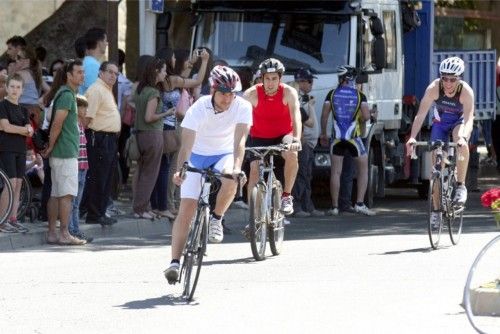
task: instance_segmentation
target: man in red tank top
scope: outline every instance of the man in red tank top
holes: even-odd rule
[[[282,143],[290,143],[290,151],[285,151],[281,154],[285,162],[284,167],[284,188],[281,209],[286,215],[293,214],[293,198],[291,194],[298,169],[298,162],[297,153],[301,148],[300,138],[302,130],[301,125],[300,106],[296,89],[281,82],[281,78],[284,72],[284,66],[278,59],[270,58],[261,63],[259,67],[263,83],[255,85],[245,91],[244,97],[253,105],[253,124],[250,130],[250,136],[247,142],[248,147],[276,145]],[[254,156],[250,154],[250,172],[248,184],[248,194],[252,190],[258,179],[258,162]]]

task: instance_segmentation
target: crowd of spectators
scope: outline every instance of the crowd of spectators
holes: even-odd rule
[[[8,38],[6,55],[0,62],[0,166],[10,178],[14,193],[14,206],[7,220],[0,223],[0,233],[26,232],[29,228],[17,219],[17,210],[22,176],[29,175],[29,181],[41,188],[39,221],[48,221],[47,243],[70,245],[82,245],[93,240],[80,230],[79,223],[84,216],[86,224],[114,225],[117,221],[115,215],[124,214],[113,205],[112,195],[113,183],[118,169],[121,178],[117,181],[124,184],[128,182],[132,162],[134,166],[130,214],[139,219],[153,219],[165,217],[173,221],[178,212],[179,195],[177,188],[172,182],[180,141],[180,123],[187,109],[198,98],[209,93],[208,73],[217,64],[227,65],[222,59],[214,59],[211,49],[200,47],[192,53],[188,50],[165,48],[159,49],[155,55],[141,55],[136,65],[136,76],[131,82],[124,73],[125,53],[120,50],[118,63],[106,60],[107,40],[106,30],[94,27],[75,40],[75,60],[56,59],[45,68],[47,50],[41,46],[29,45],[21,35]],[[351,154],[346,151],[340,177],[339,193],[333,202],[336,210],[320,211],[315,207],[311,186],[315,147],[319,143],[320,121],[315,112],[317,102],[311,93],[316,77],[307,69],[301,68],[295,74],[292,86],[298,90],[303,124],[302,149],[299,155],[299,170],[293,193],[295,200],[295,216],[305,218],[356,211],[351,198],[352,183],[355,168]],[[261,76],[248,68],[238,70],[244,90],[259,82]],[[48,146],[36,151],[30,138],[40,128],[50,132]],[[488,156],[481,164],[498,164],[493,142],[487,140]],[[484,122],[476,125],[483,130],[486,140],[491,138],[491,123]],[[126,141],[134,142],[139,155],[132,160],[128,153],[131,146]],[[5,210],[6,192],[2,191],[0,210]],[[242,207],[247,207],[242,198],[237,198],[236,203]]]

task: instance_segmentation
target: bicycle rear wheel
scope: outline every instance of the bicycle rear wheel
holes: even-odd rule
[[[272,196],[271,223],[269,226],[269,243],[272,255],[278,255],[281,253],[284,236],[285,232],[284,219],[284,214],[280,211],[282,191],[282,185],[277,179],[274,183],[272,191]]]
[[[442,212],[442,193],[441,180],[440,176],[436,174],[431,176],[431,179],[429,184],[428,209],[428,233],[431,246],[433,249],[437,249],[439,244],[441,234],[443,225],[443,221],[442,216],[439,222],[439,226],[435,226],[431,218],[433,212]],[[436,209],[434,208],[433,203],[433,199],[435,196],[438,200],[438,205]]]
[[[17,219],[19,220],[23,220],[31,204],[33,194],[32,192],[32,188],[29,180],[27,176],[23,176],[22,180],[21,189],[19,197],[19,205],[17,213]]]
[[[184,259],[181,272],[181,277],[183,277],[183,295],[188,301],[192,300],[196,289],[201,269],[203,257],[205,253],[207,244],[208,224],[208,208],[204,208],[198,212],[191,232],[188,241],[184,255]]]
[[[463,216],[464,206],[456,207],[451,203],[449,203],[450,208],[447,217],[447,221],[448,229],[451,241],[453,245],[458,244],[461,235],[463,223]],[[450,180],[453,190],[450,195],[450,202],[454,197],[457,186],[457,180],[454,174]]]
[[[249,232],[252,254],[257,261],[265,260],[265,254],[267,237],[266,214],[263,209],[265,198],[264,186],[258,184],[252,189],[249,208],[250,217],[249,220]]]
[[[0,169],[0,193],[3,198],[3,202],[0,206],[0,223],[5,222],[9,216],[12,210],[13,202],[13,191],[12,186],[9,179],[7,175],[4,171]]]

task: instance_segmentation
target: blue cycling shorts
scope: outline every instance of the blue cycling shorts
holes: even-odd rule
[[[456,127],[464,123],[463,117],[460,117],[450,122],[434,121],[431,130],[431,141],[435,141],[440,140],[444,142],[448,142],[453,131]]]

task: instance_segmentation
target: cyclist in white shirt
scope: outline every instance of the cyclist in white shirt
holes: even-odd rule
[[[190,166],[200,169],[211,167],[220,172],[234,175],[234,180],[222,178],[220,190],[217,197],[216,204],[209,222],[209,242],[220,243],[223,239],[222,218],[236,194],[238,177],[240,173],[245,151],[245,143],[252,121],[252,105],[242,97],[236,96],[236,92],[241,91],[241,84],[239,76],[231,68],[224,66],[215,66],[210,75],[211,95],[200,97],[188,110],[181,124],[182,129],[181,146],[177,162],[177,171],[172,178],[175,184],[181,186],[179,213],[173,225],[171,250],[172,258],[169,268],[164,271],[165,276],[170,284],[175,284],[178,278],[181,254],[186,242],[191,222],[195,214],[201,189],[201,174],[187,171],[184,181],[179,174],[184,162],[188,161]]]

